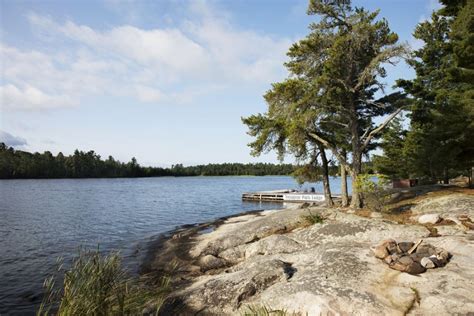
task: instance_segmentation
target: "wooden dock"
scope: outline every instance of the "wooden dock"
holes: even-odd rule
[[[274,190],[276,191],[271,191],[251,192],[242,194],[242,199],[248,201],[257,201],[280,202],[299,202],[297,203],[306,202],[321,202],[325,201],[325,197],[323,193],[309,192],[300,192],[293,190]]]

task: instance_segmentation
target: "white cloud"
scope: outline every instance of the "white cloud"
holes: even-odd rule
[[[4,86],[0,86],[0,98],[3,109],[20,109],[29,110],[48,109],[67,106],[71,106],[77,104],[74,100],[67,96],[57,95],[49,95],[35,87],[31,86],[26,86],[23,88],[19,88],[12,84],[8,84]]]
[[[7,132],[0,130],[0,142],[2,142],[6,144],[8,146],[15,147],[19,147],[27,145],[27,141],[23,138],[15,136]]]
[[[183,22],[180,27],[144,29],[128,25],[122,25],[103,30],[77,24],[69,20],[63,23],[57,23],[52,18],[31,13],[27,17],[40,39],[44,39],[43,49],[27,51],[6,45],[0,45],[0,54],[4,62],[2,96],[7,108],[26,109],[39,109],[74,105],[87,96],[128,96],[143,102],[156,102],[179,103],[227,86],[243,85],[268,84],[285,76],[283,65],[290,40],[275,38],[249,30],[241,30],[232,25],[228,13],[217,11],[204,2],[193,2],[189,8],[195,18]]]

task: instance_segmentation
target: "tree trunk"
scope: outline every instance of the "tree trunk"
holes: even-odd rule
[[[446,166],[443,170],[444,179],[443,182],[445,184],[449,184],[448,168],[447,170]]]
[[[469,178],[469,188],[472,188],[472,184],[473,170],[474,169],[472,166],[468,172]]]
[[[328,162],[325,151],[323,146],[318,146],[320,151],[322,163],[323,172],[322,179],[323,177],[323,182],[324,192],[326,204],[329,207],[333,207],[334,203],[332,199],[329,181],[329,173]]]
[[[346,208],[349,204],[348,194],[347,183],[347,172],[344,165],[345,165],[346,161],[342,162],[340,162],[340,166],[341,186],[341,206]],[[342,154],[344,158],[345,160],[346,158],[346,154],[345,150]]]
[[[351,207],[358,209],[362,207],[362,201],[360,193],[356,183],[358,177],[361,172],[362,166],[362,154],[359,132],[358,124],[356,116],[354,117],[350,125],[352,137],[352,166],[351,170],[352,184],[352,190]]]

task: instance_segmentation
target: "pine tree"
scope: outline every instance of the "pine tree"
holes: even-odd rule
[[[352,8],[349,1],[310,0],[308,14],[320,16],[320,22],[310,24],[310,34],[293,45],[288,52],[290,60],[285,64],[290,73],[290,78],[280,83],[275,84],[265,97],[270,109],[264,114],[254,115],[243,120],[249,127],[251,136],[257,137],[250,145],[255,155],[267,150],[276,150],[279,154],[290,153],[298,157],[307,157],[320,145],[331,152],[352,177],[353,189],[351,205],[355,207],[361,207],[361,200],[355,184],[359,175],[362,171],[362,157],[371,147],[371,143],[394,117],[402,111],[399,93],[376,100],[374,95],[384,87],[379,78],[387,76],[383,65],[405,54],[406,50],[404,46],[397,44],[398,36],[390,30],[386,19],[376,20],[378,12],[369,12],[361,8]],[[381,125],[374,126],[373,117],[388,115]],[[345,160],[348,147],[352,159],[351,164]]]
[[[426,176],[433,180],[442,180],[447,184],[451,171],[456,173],[460,170],[470,170],[473,164],[474,154],[474,80],[474,5],[472,1],[446,0],[443,8],[432,14],[431,20],[420,23],[415,29],[414,37],[423,41],[425,45],[414,52],[409,64],[416,70],[416,78],[412,80],[399,80],[397,84],[413,97],[410,119],[411,123],[410,130],[406,138],[405,152],[409,158],[409,163],[411,174],[422,177]]]

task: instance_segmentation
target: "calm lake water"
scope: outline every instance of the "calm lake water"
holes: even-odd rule
[[[41,298],[43,280],[54,271],[57,257],[69,259],[76,255],[80,246],[94,250],[99,244],[102,251],[120,250],[128,267],[133,269],[138,267],[138,257],[146,251],[146,243],[158,235],[181,225],[207,221],[248,210],[282,208],[282,203],[254,203],[241,201],[241,193],[251,191],[299,188],[291,177],[210,177],[164,178],[28,180],[0,180],[0,315],[17,315],[33,314]],[[339,193],[340,181],[335,178],[331,180],[334,193]],[[322,192],[322,185],[317,183],[304,186],[314,186],[318,192]]]

